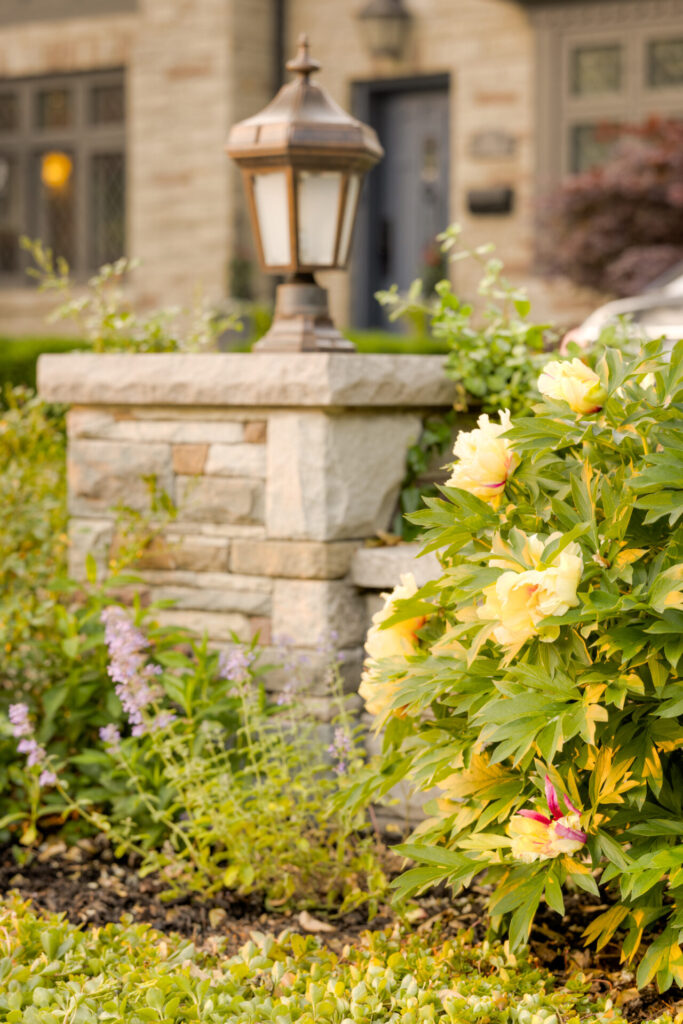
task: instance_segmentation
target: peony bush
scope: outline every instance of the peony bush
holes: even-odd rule
[[[524,943],[541,900],[562,916],[564,890],[579,888],[602,897],[608,908],[591,920],[584,937],[602,947],[618,933],[626,962],[638,958],[638,984],[683,985],[683,682],[680,676],[683,627],[683,341],[667,353],[654,341],[634,360],[608,348],[591,367],[577,359],[548,362],[537,383],[543,400],[529,417],[480,418],[476,430],[458,437],[452,474],[440,497],[413,518],[424,526],[425,551],[439,551],[444,573],[420,590],[405,584],[387,600],[370,633],[363,696],[384,733],[382,765],[359,780],[355,796],[366,801],[383,796],[400,779],[409,778],[419,791],[439,787],[441,795],[426,805],[429,815],[402,851],[416,863],[397,881],[399,896],[408,896],[444,880],[456,889],[483,874],[494,886],[489,904],[494,926],[507,928],[513,947]]]

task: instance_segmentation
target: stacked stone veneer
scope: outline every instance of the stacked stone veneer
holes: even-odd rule
[[[215,644],[229,644],[233,635],[247,641],[257,634],[266,649],[282,636],[307,655],[309,676],[322,677],[324,656],[318,652],[319,640],[334,631],[345,657],[349,682],[357,680],[367,619],[366,601],[351,573],[352,558],[365,539],[388,527],[404,473],[407,447],[418,438],[424,413],[450,404],[451,386],[444,378],[439,357],[305,354],[117,355],[66,355],[40,357],[39,386],[43,398],[68,404],[68,474],[72,574],[82,576],[87,552],[103,567],[118,545],[115,506],[123,504],[143,512],[149,509],[149,477],[174,500],[178,515],[148,547],[137,568],[152,599],[175,602],[158,614],[161,621],[204,630]]]

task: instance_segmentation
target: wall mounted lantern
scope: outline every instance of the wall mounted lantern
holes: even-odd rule
[[[343,269],[347,264],[362,182],[366,172],[384,156],[374,130],[344,112],[310,76],[321,66],[310,58],[307,37],[301,36],[297,57],[285,66],[298,77],[282,87],[273,100],[260,113],[233,126],[225,149],[242,171],[260,263],[265,272],[287,275],[285,283],[278,286],[274,322],[266,336],[255,347],[260,350],[303,351],[353,350],[353,344],[342,336],[330,319],[326,291],[315,283],[314,272],[321,269]]]
[[[409,12],[405,9],[401,0],[371,0],[358,12],[358,19],[365,36],[366,46],[373,57],[390,57],[398,60],[403,54],[411,19]]]

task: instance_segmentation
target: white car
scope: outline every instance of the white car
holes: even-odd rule
[[[562,340],[562,350],[572,341],[584,348],[589,347],[597,340],[603,328],[611,324],[617,324],[622,317],[626,332],[633,332],[634,338],[650,340],[663,337],[673,344],[683,337],[683,264],[679,263],[670,270],[656,278],[641,294],[611,301],[601,306],[588,316],[581,325],[569,331]]]

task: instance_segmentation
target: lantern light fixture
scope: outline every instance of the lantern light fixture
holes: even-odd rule
[[[285,283],[278,285],[273,326],[255,348],[285,351],[354,350],[353,344],[342,336],[330,319],[326,291],[315,283],[314,272],[324,269],[343,269],[347,265],[363,179],[368,170],[382,158],[383,150],[373,129],[347,114],[311,77],[321,66],[310,57],[307,36],[300,37],[298,55],[285,66],[298,77],[286,84],[260,113],[233,126],[225,149],[241,169],[260,263],[265,272],[286,275]]]
[[[397,60],[403,55],[412,16],[405,8],[401,0],[371,0],[361,9],[357,16],[364,34],[367,48],[372,56],[377,58],[388,57]]]

